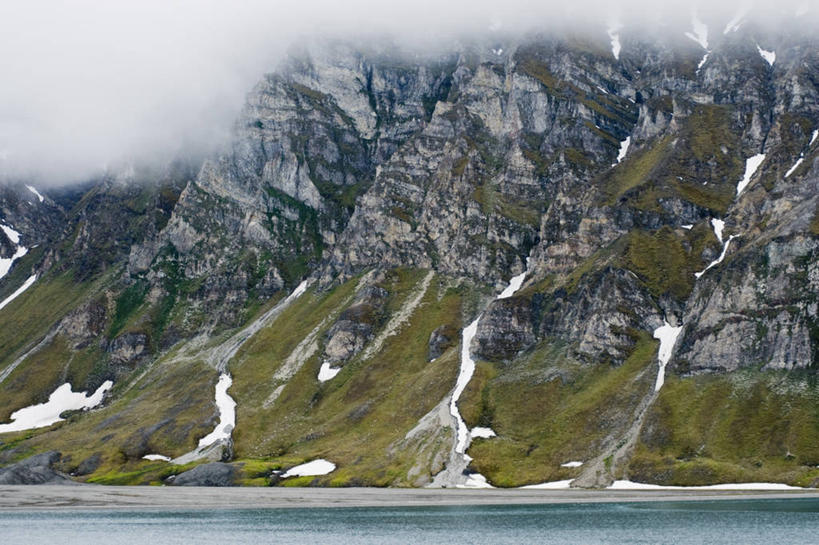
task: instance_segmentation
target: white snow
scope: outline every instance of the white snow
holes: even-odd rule
[[[686,224],[681,226],[683,229],[690,230],[693,228],[693,224]]]
[[[13,244],[19,244],[20,238],[20,233],[10,227],[0,223],[0,228],[4,231],[6,235]]]
[[[620,490],[796,490],[802,488],[778,483],[762,483],[758,482],[748,483],[732,483],[701,486],[669,486],[641,483],[625,480],[617,480],[607,489]]]
[[[621,45],[620,41],[619,30],[623,27],[618,23],[614,23],[609,26],[607,33],[611,41],[611,49],[612,53],[616,60],[619,60],[619,56],[621,51]]]
[[[773,65],[776,59],[776,55],[775,51],[769,51],[762,49],[757,43],[757,48],[760,55],[770,66],[774,66]]]
[[[797,17],[801,17],[807,14],[810,10],[810,2],[807,1],[805,2],[799,6],[795,12],[795,16]]]
[[[811,139],[809,143],[809,146],[813,145],[813,144],[819,136],[819,130],[814,130],[812,134]]]
[[[461,415],[457,406],[457,402],[471,378],[475,369],[475,362],[472,357],[470,351],[470,345],[476,334],[478,324],[480,317],[479,317],[463,330],[461,353],[461,365],[455,388],[450,403],[450,414],[455,418],[457,425],[457,431],[456,452],[460,454],[464,454],[469,442],[469,431]]]
[[[18,259],[22,257],[27,253],[28,249],[22,246],[18,246],[16,251],[14,255],[10,258],[0,258],[0,278],[3,278],[7,274],[11,267],[14,262]]]
[[[317,378],[319,382],[324,382],[329,380],[335,377],[341,370],[341,368],[332,368],[329,363],[325,361],[321,366]]]
[[[471,488],[488,489],[495,488],[487,481],[486,477],[478,473],[472,473],[468,475],[465,483],[461,485],[457,485],[456,488]]]
[[[660,340],[660,345],[658,355],[659,370],[655,385],[655,391],[659,391],[664,383],[664,374],[666,366],[671,357],[675,343],[684,326],[673,327],[665,320],[664,325],[654,330],[653,335],[654,338]]]
[[[336,469],[336,465],[324,459],[318,459],[294,467],[290,469],[282,475],[282,478],[287,478],[297,476],[316,476],[328,474]]]
[[[39,202],[43,202],[44,198],[33,186],[27,185],[26,184],[26,188],[36,196],[39,200]]]
[[[706,53],[698,64],[697,69],[697,73],[707,61],[709,57],[710,53],[709,51],[708,53]]]
[[[0,309],[2,309],[15,299],[21,294],[25,291],[36,281],[37,276],[36,274],[29,277],[23,284],[23,285],[1,302],[0,303]],[[0,278],[4,275],[0,274]]]
[[[519,290],[523,283],[527,274],[526,269],[524,272],[516,276],[511,279],[509,285],[498,295],[497,299],[504,299],[513,296],[515,292]]]
[[[163,455],[157,454],[147,454],[149,455],[145,455],[141,458],[148,460],[153,461],[163,461],[170,462],[171,458]]]
[[[708,50],[708,26],[700,20],[695,13],[692,16],[692,20],[693,32],[686,32],[685,35],[689,38],[698,43],[703,49]]]
[[[236,403],[227,391],[232,384],[232,379],[229,374],[223,372],[220,376],[215,389],[215,400],[220,416],[219,422],[213,431],[201,439],[198,444],[199,449],[209,446],[221,439],[229,439],[235,424],[235,411]]]
[[[0,229],[2,229],[6,236],[13,244],[17,245],[17,248],[14,254],[11,258],[0,258],[0,278],[3,278],[9,271],[15,260],[19,259],[27,254],[28,250],[26,247],[19,245],[20,239],[20,233],[15,230],[11,227],[4,224],[0,223]],[[4,305],[0,305],[1,309]],[[11,300],[9,299],[4,304]]]
[[[500,56],[502,55],[503,51],[502,47],[497,49],[492,49],[492,51],[495,55]]]
[[[574,468],[582,466],[584,462],[580,461],[568,461],[570,462],[563,463],[562,462],[561,467],[572,468]]]
[[[747,159],[745,170],[742,180],[737,185],[737,196],[741,193],[749,183],[751,179],[761,165],[767,155],[761,153],[753,156]]]
[[[106,381],[89,397],[86,392],[72,392],[70,383],[66,383],[58,387],[49,397],[47,402],[26,407],[15,411],[11,416],[12,422],[0,425],[0,433],[46,427],[63,420],[60,416],[64,411],[87,409],[95,407],[101,403],[105,392],[114,384],[110,381]]]
[[[538,484],[521,486],[520,489],[569,489],[571,484],[574,479],[569,479],[567,480],[555,481],[542,483]]]
[[[711,222],[713,228],[716,236],[720,243],[723,243],[723,233],[725,225],[724,221],[719,219],[713,218]]]
[[[477,426],[472,428],[469,435],[473,438],[489,438],[496,437],[496,434],[493,429],[486,427],[481,427]]]
[[[799,158],[796,162],[785,174],[785,178],[787,178],[800,166],[804,159],[804,158],[801,154]]]
[[[626,156],[631,143],[631,138],[630,136],[620,143],[620,147],[616,161],[612,166],[615,166],[621,162]]]
[[[715,233],[720,243],[723,243],[723,249],[719,257],[713,261],[702,271],[695,273],[697,279],[701,277],[705,272],[723,261],[729,247],[730,242],[738,235],[731,235],[725,242],[723,239],[724,221],[714,218],[711,221]]]
[[[723,32],[724,36],[732,32],[736,32],[744,22],[744,18],[746,14],[745,9],[736,14],[733,19],[728,22]]]

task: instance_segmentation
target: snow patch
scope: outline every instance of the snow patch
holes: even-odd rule
[[[2,229],[6,235],[13,244],[18,245],[20,240],[20,233],[10,227],[0,223],[0,229]]]
[[[809,146],[813,145],[813,144],[819,136],[819,130],[814,130],[812,134],[811,139],[809,143]]]
[[[620,61],[619,60],[620,53],[622,48],[620,41],[619,30],[623,27],[618,23],[614,23],[609,26],[607,33],[611,41],[611,49],[612,53],[616,60]]]
[[[625,480],[617,480],[607,489],[618,490],[797,490],[802,488],[779,483],[762,483],[758,482],[748,483],[730,483],[713,485],[697,486],[670,486],[641,483]]]
[[[332,368],[329,363],[325,361],[321,366],[317,378],[319,382],[325,382],[333,378],[341,371],[341,367],[337,368]]]
[[[336,469],[336,465],[324,459],[318,459],[294,467],[290,469],[282,475],[282,478],[310,476],[318,476],[328,474]]]
[[[746,188],[751,179],[763,162],[766,156],[765,154],[757,154],[747,159],[745,170],[743,177],[737,185],[737,196]]]
[[[219,422],[213,431],[201,439],[198,444],[198,449],[200,450],[211,445],[220,440],[230,438],[235,425],[235,411],[236,403],[227,391],[232,384],[232,379],[229,374],[223,372],[220,376],[215,389],[215,401],[219,412],[220,418]]]
[[[624,141],[620,142],[620,146],[616,162],[611,166],[615,166],[621,162],[626,156],[631,143],[631,138],[629,135]]]
[[[86,392],[72,392],[71,383],[66,383],[58,387],[49,397],[48,401],[44,403],[30,406],[15,411],[11,416],[12,422],[0,425],[0,433],[19,431],[50,426],[55,423],[63,420],[60,416],[64,411],[92,409],[102,402],[105,392],[111,388],[113,384],[110,380],[105,382],[89,397]]]
[[[810,10],[810,2],[807,1],[805,2],[799,6],[795,12],[795,16],[797,17],[801,17],[807,14]]]
[[[804,159],[804,155],[800,155],[800,156],[794,165],[786,172],[785,177],[786,178],[787,178],[800,166]]]
[[[728,22],[723,32],[724,35],[737,31],[741,26],[744,22],[744,18],[746,15],[746,11],[742,10],[737,14]]]
[[[457,425],[457,437],[455,451],[459,454],[464,454],[469,442],[469,431],[461,415],[457,406],[457,402],[471,378],[475,369],[475,362],[470,353],[470,345],[476,334],[478,324],[480,317],[479,317],[463,330],[461,353],[461,364],[455,388],[450,403],[450,414],[455,418]]]
[[[690,230],[693,228],[693,224],[686,224],[681,226],[683,229]]]
[[[516,276],[511,279],[509,284],[497,297],[498,300],[508,298],[512,296],[519,290],[523,283],[527,274],[527,271],[524,272]]]
[[[695,12],[692,16],[692,20],[693,32],[686,32],[685,35],[686,36],[699,44],[703,49],[708,50],[708,26],[699,19]]]
[[[713,228],[716,236],[720,243],[723,243],[723,233],[725,225],[724,221],[719,219],[713,218],[711,222]]]
[[[568,461],[570,462],[563,463],[562,462],[561,467],[572,468],[574,468],[582,466],[584,462],[580,461]]]
[[[738,235],[731,235],[727,240],[723,242],[724,221],[714,218],[711,221],[716,235],[720,243],[723,243],[723,249],[719,257],[713,261],[702,271],[695,273],[695,276],[698,280],[706,271],[722,262],[727,252],[730,242]]]
[[[655,391],[659,391],[664,383],[664,374],[666,366],[672,354],[674,346],[678,337],[684,326],[673,327],[665,320],[664,325],[654,330],[653,335],[654,338],[660,340],[660,345],[658,355],[659,370],[655,385]]]
[[[25,291],[36,281],[37,276],[36,274],[31,276],[25,281],[23,285],[1,302],[0,303],[0,309],[2,309],[10,303]],[[0,274],[0,278],[4,275]]]
[[[27,253],[28,249],[22,246],[18,246],[16,251],[14,255],[10,258],[0,258],[0,278],[3,278],[9,271],[13,263],[18,259],[22,257]]]
[[[142,459],[144,459],[152,461],[161,461],[170,462],[171,458],[163,455],[157,454],[149,454],[143,456]]]
[[[476,489],[490,489],[494,488],[487,480],[484,476],[478,473],[472,473],[467,476],[465,483],[461,485],[457,485],[456,488],[460,488],[463,489],[467,488]]]
[[[776,59],[776,55],[775,51],[767,51],[763,49],[757,44],[757,48],[760,55],[770,66],[774,66],[773,65]]]
[[[473,438],[489,438],[496,437],[494,430],[488,427],[479,427],[477,426],[472,428],[469,435]]]
[[[44,198],[33,186],[27,185],[26,184],[26,188],[36,196],[39,200],[39,202],[43,202]]]
[[[709,51],[708,53],[706,53],[698,64],[697,68],[697,72],[699,72],[702,67],[707,61],[709,57],[710,53]]]
[[[521,489],[547,489],[551,490],[558,489],[569,489],[571,484],[574,479],[567,479],[569,480],[554,481],[531,485],[520,486]]]

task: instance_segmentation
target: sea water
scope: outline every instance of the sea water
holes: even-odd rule
[[[16,511],[0,513],[0,544],[146,544],[150,545],[191,543],[248,544],[270,543],[389,544],[491,543],[496,544],[538,543],[543,544],[690,544],[711,543],[734,544],[815,544],[819,539],[819,499],[786,499],[782,500],[741,500],[584,504],[429,507],[312,508],[154,511],[147,510],[93,510]]]

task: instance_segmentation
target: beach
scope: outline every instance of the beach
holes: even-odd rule
[[[579,489],[557,490],[507,489],[470,490],[466,489],[325,488],[299,488],[277,487],[265,488],[235,487],[137,487],[76,484],[72,485],[12,485],[0,486],[0,511],[28,510],[109,509],[144,510],[188,509],[308,508],[347,507],[390,507],[553,504],[588,503],[693,501],[752,499],[765,500],[796,498],[808,498],[819,499],[819,490],[758,491],[748,490],[736,491],[636,490],[595,490]]]

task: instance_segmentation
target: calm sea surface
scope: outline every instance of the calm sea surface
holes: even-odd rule
[[[699,544],[703,543],[750,544],[815,544],[819,542],[819,499],[789,499],[785,500],[732,500],[701,502],[623,503],[519,506],[289,509],[166,511],[80,511],[0,513],[0,544],[127,544],[156,545],[189,543],[248,544],[270,543],[393,544],[483,543],[502,544],[536,543],[607,544]]]

